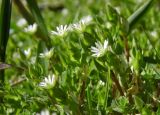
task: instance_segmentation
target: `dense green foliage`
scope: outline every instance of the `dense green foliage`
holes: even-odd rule
[[[1,7],[0,36],[0,104],[0,114],[30,115],[44,112],[52,114],[84,115],[129,114],[156,115],[160,114],[160,42],[159,35],[160,25],[159,21],[160,17],[160,2],[152,0],[36,0],[13,0],[12,7],[4,4],[3,2],[8,0],[2,0]],[[4,12],[10,16],[10,10],[5,10],[2,8],[12,8],[11,16],[11,20],[3,15]],[[11,25],[3,25],[9,20]],[[6,47],[6,49],[1,47]]]

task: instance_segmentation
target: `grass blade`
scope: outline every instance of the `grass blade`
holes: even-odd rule
[[[111,72],[110,67],[108,67],[108,75],[106,77],[106,82],[107,80],[106,84],[106,88],[105,97],[104,106],[104,110],[106,110],[108,102],[107,104],[108,101],[108,97],[110,88],[110,76],[111,78],[110,74],[111,76],[110,70]]]
[[[47,41],[49,37],[48,38],[48,33],[47,28],[45,24],[42,16],[39,9],[36,1],[34,0],[27,0],[28,5],[30,10],[32,14],[35,19],[35,20],[39,27],[43,35],[45,41]]]
[[[13,0],[15,5],[16,5],[16,6],[18,10],[24,18],[25,18],[29,25],[33,25],[35,23],[35,19],[34,18],[26,8],[24,4],[23,4],[21,0]],[[41,40],[45,40],[44,37],[45,39],[44,35],[38,27],[38,29],[36,33],[35,33],[37,37],[41,39]],[[46,44],[49,46],[50,46],[50,44]]]
[[[151,6],[153,2],[153,0],[150,0],[148,1],[138,9],[127,19],[129,24],[129,29],[130,29],[136,24],[139,19],[143,17],[146,12],[148,11]]]
[[[45,52],[47,48],[45,42],[43,41],[39,41],[38,48],[37,47],[38,51],[37,49],[37,55],[36,60],[37,64],[40,64],[43,70],[43,74],[46,75],[47,75],[48,71],[49,64],[49,60],[45,59],[47,58],[42,58],[40,57],[40,53],[44,53]]]
[[[5,56],[7,44],[9,36],[10,25],[11,13],[12,4],[12,0],[2,0],[1,9],[0,25],[0,62],[5,62]],[[1,82],[4,82],[4,70],[0,71],[0,78]]]
[[[13,3],[17,6],[18,10],[27,21],[29,24],[33,24],[35,22],[32,16],[27,10],[23,4],[21,0],[13,0],[14,2]]]

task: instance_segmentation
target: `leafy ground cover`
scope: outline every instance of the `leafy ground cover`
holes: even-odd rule
[[[29,115],[36,114],[44,115],[54,114],[83,115],[128,114],[159,115],[160,113],[160,55],[160,43],[159,36],[160,2],[155,0],[100,0],[53,0],[11,0],[2,0],[0,4],[1,5],[0,30],[0,113],[3,114]]]

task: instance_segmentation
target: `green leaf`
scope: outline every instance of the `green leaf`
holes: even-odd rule
[[[38,48],[37,47],[38,51],[37,49],[37,55],[36,62],[41,65],[41,66],[43,69],[44,73],[42,74],[47,75],[49,66],[49,60],[45,58],[40,57],[40,53],[45,53],[47,49],[46,45],[44,41],[39,41]]]
[[[1,62],[5,62],[5,57],[7,44],[9,36],[10,24],[11,14],[12,0],[2,0],[1,8],[0,23],[0,60]],[[1,71],[0,74],[0,78],[3,82],[4,80],[4,71]]]
[[[129,103],[127,98],[122,96],[123,97],[120,97],[116,100],[117,99],[113,100],[111,107],[112,105],[113,109],[114,110],[121,113],[125,113],[127,109],[127,107]]]
[[[103,70],[107,70],[107,69],[103,64],[103,63],[97,60],[94,60],[94,63],[97,69],[102,71]]]
[[[107,13],[106,16],[107,14],[107,19],[110,21],[116,22],[117,21],[119,17],[117,12],[112,6],[108,5],[107,9]]]
[[[37,4],[36,0],[27,0],[28,5],[30,10],[32,14],[35,19],[35,20],[39,27],[43,35],[44,39],[44,40],[48,40],[48,33],[47,28],[45,24],[42,16]]]
[[[153,0],[148,0],[147,2],[138,9],[127,19],[129,24],[129,29],[131,29],[138,21],[140,19],[145,16],[143,15],[148,11],[150,7],[153,2]]]
[[[159,115],[160,113],[160,106],[159,106],[157,111],[156,112],[157,115]]]
[[[90,45],[95,45],[93,44],[97,41],[96,40],[92,34],[88,32],[84,32],[83,34],[85,39],[84,40]]]
[[[143,58],[144,62],[151,63],[151,64],[155,64],[160,63],[160,59],[157,58],[159,57],[154,58],[153,56],[144,56]]]
[[[144,103],[142,99],[136,96],[134,96],[134,100],[136,108],[139,110],[140,113],[143,107]]]
[[[145,115],[155,115],[153,114],[152,113],[151,109],[148,105],[144,105],[146,106],[142,109],[142,113],[140,114]]]

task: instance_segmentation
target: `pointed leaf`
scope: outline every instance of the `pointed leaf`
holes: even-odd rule
[[[36,0],[27,0],[28,5],[30,10],[32,14],[35,19],[35,20],[39,27],[46,41],[47,39],[48,41],[48,33],[47,28],[45,24],[42,16],[37,4]]]
[[[142,18],[147,11],[148,11],[150,7],[153,2],[153,0],[148,0],[147,2],[138,9],[128,18],[129,28],[129,29],[133,28],[131,27],[134,26],[140,18]]]

